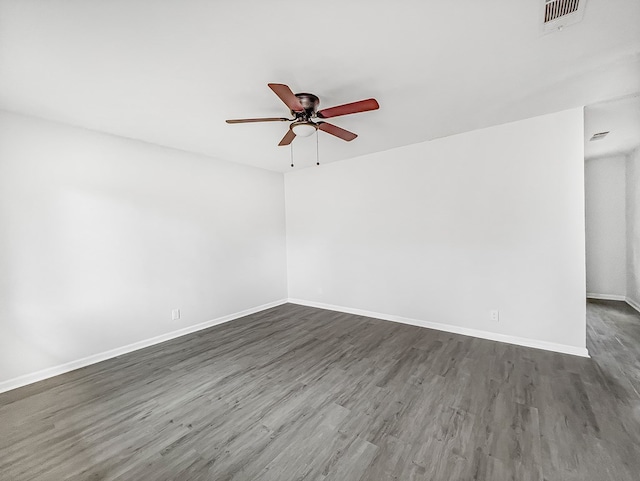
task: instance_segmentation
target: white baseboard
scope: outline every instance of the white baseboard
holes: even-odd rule
[[[636,301],[629,297],[626,297],[625,300],[630,306],[640,313],[640,303],[636,302]]]
[[[287,302],[295,304],[352,314],[421,327],[490,340],[522,346],[584,357],[590,357],[587,349],[575,346],[567,345],[532,339],[524,338],[451,325],[407,318],[340,306],[298,299],[289,298]]]
[[[591,293],[587,292],[586,297],[590,299],[604,300],[625,301],[626,297],[622,295],[608,294]]]
[[[287,299],[282,299],[207,321],[154,337],[80,359],[4,381],[0,383],[0,393],[11,390],[46,379],[134,351],[160,343],[217,325],[241,318],[261,311],[287,303]]]
[[[634,300],[629,297],[619,295],[605,294],[591,293],[587,293],[586,296],[588,299],[605,300],[621,301],[625,302],[637,311],[640,312],[640,303]]]

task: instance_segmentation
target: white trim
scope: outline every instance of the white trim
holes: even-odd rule
[[[640,313],[640,303],[636,302],[636,301],[629,297],[626,297],[625,299],[626,303],[630,305],[633,308]]]
[[[604,300],[625,301],[626,299],[624,295],[607,294],[591,293],[587,292],[586,297],[590,299]]]
[[[46,379],[84,367],[131,352],[160,343],[217,325],[241,318],[261,311],[287,303],[286,298],[265,304],[190,326],[154,337],[80,359],[4,381],[0,383],[0,393],[11,390]]]
[[[590,357],[587,349],[575,346],[561,344],[538,340],[513,336],[480,330],[433,322],[413,319],[390,315],[358,309],[339,306],[311,301],[289,298],[287,302],[295,304],[347,313],[405,324],[474,337],[522,346],[584,357]]]

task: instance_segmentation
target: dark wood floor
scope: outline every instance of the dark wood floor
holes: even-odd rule
[[[588,305],[588,344],[591,360],[289,304],[0,395],[0,480],[342,480],[460,480],[639,481],[640,473],[640,317],[623,303],[595,302]]]

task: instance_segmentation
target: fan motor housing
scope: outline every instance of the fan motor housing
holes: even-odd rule
[[[297,93],[295,95],[301,103],[307,114],[315,113],[320,102],[319,98],[316,95],[307,93]],[[294,114],[296,112],[291,112]]]

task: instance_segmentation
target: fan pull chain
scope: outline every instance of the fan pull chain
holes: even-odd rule
[[[319,139],[318,130],[317,128],[316,131],[316,165],[320,166],[319,159],[319,142],[318,137]]]
[[[290,143],[290,155],[291,165],[292,169],[294,167],[293,156],[293,143]]]

